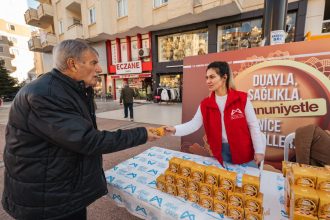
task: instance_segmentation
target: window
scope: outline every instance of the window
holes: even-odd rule
[[[154,0],[154,8],[156,8],[168,3],[168,0]]]
[[[93,7],[89,9],[89,24],[93,24],[96,23],[96,14],[95,7]]]
[[[4,51],[4,49],[1,45],[0,47],[0,53],[3,53]]]
[[[64,33],[63,28],[63,22],[61,19],[58,23],[59,27],[59,34],[63,34]]]
[[[193,31],[180,33],[158,37],[158,56],[159,62],[163,62],[183,60],[184,57],[189,56],[199,55],[203,55],[208,53],[208,34],[207,29],[197,30]]]
[[[127,16],[127,9],[128,5],[127,4],[127,0],[119,0],[117,1],[118,5],[118,17],[122,17]]]
[[[322,20],[330,20],[330,0],[326,0],[325,3],[324,15],[324,19]]]
[[[15,25],[9,24],[7,22],[7,29],[13,31],[15,31]]]
[[[326,0],[325,2],[324,17],[323,19],[324,21],[322,25],[322,33],[326,33],[330,32],[330,0]]]
[[[262,19],[260,18],[244,21],[223,25],[218,27],[218,52],[235,50],[239,49],[257,47],[260,45],[262,38]],[[285,31],[288,33],[286,37],[285,42],[293,42],[295,36],[296,16],[296,12],[287,14]]]

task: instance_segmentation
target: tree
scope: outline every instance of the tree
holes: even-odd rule
[[[17,92],[20,88],[18,85],[18,80],[10,76],[8,71],[4,66],[4,61],[2,60],[0,60],[0,97],[15,93],[17,93]]]

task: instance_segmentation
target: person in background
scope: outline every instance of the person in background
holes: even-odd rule
[[[66,220],[86,219],[86,207],[99,198],[107,194],[107,186],[102,163],[102,154],[111,153],[140,145],[159,138],[144,127],[139,127],[127,130],[107,131],[101,131],[97,129],[95,113],[93,102],[93,87],[97,82],[97,77],[102,71],[98,61],[98,53],[94,48],[83,42],[75,40],[66,40],[59,43],[53,50],[54,69],[28,84],[20,90],[11,106],[6,131],[6,143],[3,157],[5,166],[4,177],[4,186],[2,198],[3,209],[16,219],[49,219]]]
[[[147,89],[146,93],[147,91],[147,97],[148,101],[152,101],[152,89],[150,84],[148,84]]]
[[[127,81],[125,81],[123,82],[124,86],[121,91],[120,102],[120,104],[124,103],[124,118],[128,118],[128,109],[130,113],[130,120],[133,121],[134,121],[133,108],[133,101],[135,96],[135,92],[134,92],[133,88],[129,87],[129,85]]]
[[[222,165],[224,161],[236,164],[246,164],[255,168],[264,159],[265,151],[265,145],[255,113],[251,101],[247,98],[247,93],[235,90],[229,65],[225,62],[213,62],[208,65],[206,73],[206,82],[210,92],[210,96],[205,98],[200,104],[196,113],[192,120],[184,124],[173,126],[165,126],[166,131],[177,136],[184,136],[192,133],[196,131],[203,125],[206,133],[208,143],[210,147],[210,154],[216,158]]]

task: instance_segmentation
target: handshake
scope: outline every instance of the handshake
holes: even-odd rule
[[[176,130],[175,129],[174,127],[170,126],[164,126],[156,128],[152,127],[148,127],[146,128],[148,133],[148,141],[153,141],[158,139],[164,136],[166,136],[174,134]]]

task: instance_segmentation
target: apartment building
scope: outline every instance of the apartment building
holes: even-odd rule
[[[106,0],[39,0],[40,4],[37,9],[30,9],[25,13],[26,23],[43,29],[31,39],[31,50],[49,53],[56,42],[67,39],[83,39],[92,45],[99,51],[101,64],[103,71],[97,90],[104,95],[107,92],[111,92],[117,99],[123,81],[128,81],[139,93],[141,98],[145,98],[148,85],[153,85],[154,95],[160,87],[176,89],[178,95],[176,101],[181,101],[180,97],[182,81],[182,61],[185,56],[191,56],[258,46],[262,39],[262,24],[264,0]],[[288,34],[286,42],[304,40],[305,34],[309,31],[314,35],[326,35],[329,30],[329,21],[326,4],[329,5],[329,0],[289,0],[288,6],[286,30]]]
[[[10,52],[9,48],[12,46],[13,46],[13,42],[8,40],[8,38],[9,37],[0,35],[0,62],[4,63],[4,67],[11,73],[15,71],[16,69],[17,68],[12,65],[12,61],[15,57],[15,55]]]
[[[16,78],[21,82],[29,78],[29,74],[34,74],[33,70],[34,66],[34,57],[33,52],[30,51],[28,47],[27,42],[30,36],[30,32],[29,27],[10,22],[2,19],[0,19],[0,59],[4,60],[6,68],[8,69],[12,76]]]

